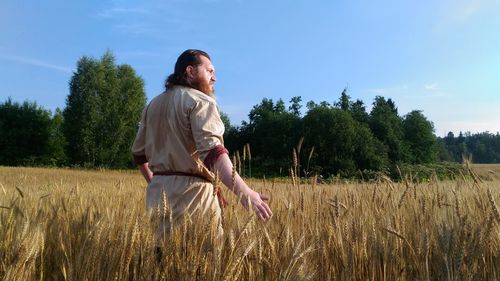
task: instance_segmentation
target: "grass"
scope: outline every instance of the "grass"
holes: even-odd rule
[[[231,204],[225,211],[224,236],[216,240],[210,219],[198,220],[178,226],[163,247],[164,257],[158,264],[155,253],[154,224],[145,212],[145,183],[138,172],[94,171],[0,167],[0,280],[500,280],[500,181],[494,180],[477,183],[466,177],[453,181],[432,181],[428,183],[413,183],[409,181],[394,184],[387,179],[372,183],[321,185],[284,181],[249,180],[251,186],[270,195],[274,216],[269,223],[262,223],[236,203],[237,199],[225,192]],[[162,206],[157,212],[169,215]]]

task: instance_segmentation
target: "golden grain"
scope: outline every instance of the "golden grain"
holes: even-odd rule
[[[400,184],[383,177],[373,184],[346,183],[299,185],[299,176],[292,170],[292,186],[289,180],[272,179],[272,184],[264,186],[262,180],[248,179],[248,184],[269,194],[274,215],[270,222],[262,223],[231,199],[224,218],[224,235],[221,243],[211,242],[216,233],[208,220],[202,222],[189,217],[181,227],[170,225],[168,240],[162,244],[163,258],[159,265],[153,252],[158,244],[155,238],[156,221],[151,217],[171,219],[171,210],[162,204],[157,208],[157,216],[145,212],[145,183],[136,171],[84,171],[61,169],[9,168],[3,166],[0,170],[1,187],[0,207],[0,280],[256,280],[459,280],[496,280],[499,275],[497,262],[500,258],[500,237],[498,229],[498,211],[499,181],[476,180],[470,175],[457,181],[417,183],[410,177]]]

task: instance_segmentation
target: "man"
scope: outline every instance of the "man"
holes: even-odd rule
[[[176,61],[174,73],[167,77],[164,92],[153,99],[143,111],[142,118],[132,149],[134,160],[148,184],[146,202],[148,210],[155,209],[161,204],[165,194],[174,222],[178,221],[186,215],[191,216],[196,214],[206,216],[215,216],[220,221],[221,212],[216,190],[200,164],[201,162],[241,199],[241,203],[247,207],[252,207],[260,219],[267,220],[273,215],[266,201],[267,197],[254,191],[236,173],[233,184],[232,164],[223,145],[224,126],[214,97],[215,70],[208,54],[202,51],[189,49],[182,53]],[[160,225],[159,232],[168,231],[169,225]]]

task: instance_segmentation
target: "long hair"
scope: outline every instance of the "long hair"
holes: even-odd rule
[[[178,85],[192,87],[191,83],[187,80],[186,73],[186,68],[189,66],[195,67],[201,64],[200,56],[204,56],[210,60],[210,56],[205,52],[200,50],[192,49],[188,49],[181,54],[178,58],[175,65],[174,73],[170,74],[165,81],[165,90],[175,85]]]

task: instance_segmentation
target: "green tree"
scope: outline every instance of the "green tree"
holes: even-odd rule
[[[350,108],[349,110],[354,119],[359,122],[368,126],[369,122],[369,116],[367,112],[364,104],[363,101],[362,101],[358,99],[354,102],[350,104]]]
[[[295,116],[300,117],[301,113],[300,114],[300,110],[302,107],[301,103],[302,99],[300,96],[295,96],[291,98],[290,102],[289,111]]]
[[[418,110],[414,110],[406,115],[403,121],[403,127],[406,143],[409,144],[409,148],[411,155],[411,162],[415,164],[424,164],[436,162],[438,149],[435,135],[434,134],[434,128],[432,122],[428,121],[426,117]]]
[[[446,152],[440,151],[440,159],[455,161],[456,162],[462,162],[462,156],[472,156],[472,160],[476,163],[500,163],[500,133],[493,134],[489,132],[485,132],[473,134],[467,132],[465,133],[460,132],[456,138],[452,132],[449,132],[446,137],[437,139]]]
[[[448,143],[450,139],[448,138],[451,133],[451,139],[453,139],[453,134],[454,133],[450,132],[449,133],[446,137],[442,138],[437,137],[438,155],[438,161],[443,162],[454,162],[455,160],[452,152],[449,148]]]
[[[355,149],[353,154],[353,158],[356,164],[357,169],[362,171],[367,170],[374,171],[378,171],[387,170],[389,166],[389,161],[387,152],[387,148],[377,139],[366,125],[358,122],[356,125],[356,133],[353,145],[354,145]]]
[[[345,111],[349,111],[349,110],[351,106],[351,102],[350,97],[347,93],[347,88],[344,88],[344,89],[342,92],[338,102],[334,104],[337,105],[335,106]]]
[[[230,119],[228,115],[223,112],[220,112],[220,116],[225,128],[225,135],[230,128],[231,128]]]
[[[272,99],[265,99],[259,104],[254,106],[249,114],[249,123],[244,123],[240,130],[238,138],[238,145],[234,147],[234,141],[229,141],[232,151],[239,149],[246,143],[251,144],[252,156],[252,160],[258,168],[254,170],[255,174],[277,175],[281,172],[286,171],[291,164],[292,149],[297,143],[302,134],[300,117],[292,110],[286,112],[284,103],[280,98],[275,104]],[[292,103],[291,108],[301,109]],[[295,102],[300,102],[300,99],[295,99]]]
[[[238,129],[232,125],[231,124],[229,116],[225,113],[224,112],[220,112],[220,116],[225,128],[224,135],[224,139],[226,142],[228,138],[229,139],[234,138],[237,133]]]
[[[144,91],[144,82],[129,65],[116,65],[114,56],[108,51],[98,60],[84,56],[77,62],[77,69],[70,81],[70,93],[67,98],[66,107],[63,113],[64,119],[64,133],[67,143],[67,155],[72,164],[111,167],[123,167],[130,166],[130,147],[133,141],[142,110],[145,105],[146,99]]]
[[[404,140],[404,135],[402,119],[397,113],[397,109],[394,103],[391,99],[386,100],[385,97],[377,96],[373,103],[373,107],[370,113],[370,118],[369,122],[370,128],[373,133],[387,148],[389,159],[394,164],[400,162],[409,162],[409,153],[408,148]]]
[[[224,145],[230,152],[230,153],[235,151],[240,148],[245,144],[244,142],[240,141],[241,137],[240,131],[238,127],[231,125],[230,119],[228,115],[224,112],[220,112],[221,118],[221,119],[224,124],[225,129],[223,137],[224,137]]]
[[[347,94],[348,90],[347,88],[344,88],[340,96],[339,100],[335,104],[336,107],[342,110],[349,112],[355,120],[366,125],[368,125],[369,116],[364,105],[363,101],[357,99],[355,102],[351,101],[351,97]]]
[[[311,100],[312,101],[308,101],[306,104],[306,107],[308,111],[313,109],[317,107],[318,106],[315,102]]]
[[[470,134],[466,134],[465,141],[468,153],[472,155],[472,160],[476,163],[496,163],[500,162],[500,139],[498,136],[488,132],[481,132],[483,133]]]
[[[19,165],[32,165],[47,164],[50,157],[50,151],[49,147],[51,128],[51,116],[50,111],[43,109],[34,102],[25,101],[21,104],[8,98],[4,103],[0,104],[0,164],[16,166]]]
[[[325,175],[338,174],[344,176],[354,176],[358,170],[377,170],[384,169],[387,165],[387,157],[386,150],[381,142],[376,139],[368,128],[355,120],[349,112],[339,108],[333,108],[322,106],[317,106],[308,111],[303,121],[305,134],[305,139],[308,140],[310,145],[315,147],[315,156],[312,162],[316,166],[321,166]]]
[[[64,149],[66,145],[66,140],[64,136],[63,130],[63,126],[64,120],[62,111],[58,108],[57,108],[52,118],[50,132],[49,145],[48,143],[50,154],[50,164],[60,166],[67,164],[67,160],[66,155]]]
[[[249,116],[249,125],[252,125],[258,122],[263,118],[264,118],[273,112],[275,109],[274,103],[272,99],[270,99],[264,98],[259,105],[254,105],[248,116]]]
[[[276,103],[274,107],[273,111],[277,113],[284,113],[285,111],[285,105],[284,101],[280,98]]]
[[[353,159],[354,148],[353,144],[355,137],[355,129],[354,123],[350,115],[346,112],[335,108],[333,109],[325,107],[316,107],[308,111],[304,119],[305,139],[309,141],[310,145],[315,147],[315,156],[313,160],[314,165],[322,167],[322,172],[327,175],[334,174],[351,175],[356,169],[356,165]]]

